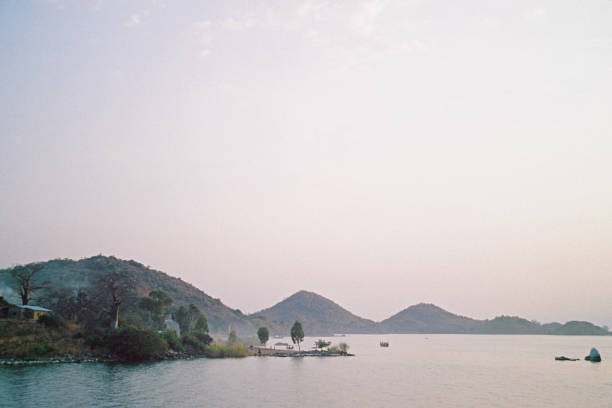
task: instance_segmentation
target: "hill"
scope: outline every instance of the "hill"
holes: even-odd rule
[[[501,316],[488,320],[478,320],[454,314],[432,304],[421,303],[409,307],[379,323],[355,315],[329,299],[312,292],[300,291],[269,308],[250,315],[229,307],[187,282],[151,268],[133,260],[125,260],[99,255],[79,260],[59,259],[43,262],[43,268],[36,277],[39,282],[47,281],[49,287],[55,290],[64,289],[71,291],[89,286],[94,275],[118,268],[127,271],[136,283],[136,297],[122,305],[124,316],[138,306],[138,297],[147,296],[151,290],[164,290],[173,300],[172,308],[193,303],[205,314],[212,336],[225,338],[231,328],[241,337],[254,336],[259,326],[267,326],[272,334],[287,335],[294,320],[300,320],[307,335],[330,335],[334,333],[447,333],[500,334],[610,335],[608,330],[588,322],[571,321],[564,324],[556,323],[542,324],[515,316]],[[0,270],[0,295],[15,303],[19,301],[17,294],[11,289],[12,281],[8,269]]]
[[[356,316],[329,299],[312,292],[300,291],[269,308],[253,314],[255,316],[274,321],[284,326],[291,326],[296,319],[301,322],[304,332],[308,335],[330,335],[336,333],[379,333],[378,324],[373,321]]]
[[[571,321],[564,324],[556,323],[541,324],[535,321],[531,321],[517,316],[498,316],[493,319],[479,320],[453,314],[435,305],[421,303],[410,307],[385,320],[380,323],[381,331],[385,333],[428,333],[483,334],[539,334],[562,335],[609,335],[608,330],[588,322]]]
[[[173,300],[172,308],[193,303],[206,315],[211,333],[216,333],[226,336],[230,328],[236,331],[238,335],[253,336],[260,325],[267,325],[274,329],[278,329],[273,323],[259,317],[245,315],[239,310],[231,308],[192,285],[178,278],[173,277],[144,265],[134,260],[123,260],[100,255],[75,261],[68,259],[59,259],[43,262],[44,267],[37,276],[38,282],[48,282],[48,287],[55,289],[77,289],[89,286],[91,278],[97,273],[105,271],[100,269],[116,267],[126,270],[136,282],[135,292],[140,296],[147,296],[151,290],[162,290],[168,293]],[[17,302],[18,298],[14,292],[10,290],[12,284],[8,269],[0,270],[0,287],[4,286],[0,293],[13,302]]]
[[[437,306],[430,304],[421,303],[409,307],[385,320],[380,323],[380,327],[383,332],[390,333],[470,333],[475,331],[480,322],[473,319],[453,314]]]

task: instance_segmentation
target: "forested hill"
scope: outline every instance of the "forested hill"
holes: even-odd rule
[[[100,272],[106,272],[100,268],[117,268],[127,271],[136,284],[135,292],[140,296],[146,296],[153,290],[164,290],[173,300],[172,308],[193,303],[205,314],[211,332],[226,335],[230,329],[235,330],[239,335],[253,336],[261,325],[266,325],[272,329],[281,330],[273,323],[259,317],[247,316],[239,310],[232,309],[225,305],[218,299],[213,298],[194,286],[178,278],[173,277],[144,265],[134,260],[123,260],[113,257],[108,257],[100,255],[79,260],[59,259],[43,262],[43,268],[36,276],[36,282],[49,282],[46,286],[52,290],[67,288],[73,289],[84,288],[89,286],[94,275]],[[0,287],[4,286],[0,291],[1,295],[13,302],[19,302],[18,293],[11,291],[13,283],[9,273],[9,269],[0,270]],[[41,290],[34,294],[34,302],[44,299],[45,291]],[[126,303],[126,308],[130,307],[130,303]],[[129,314],[131,310],[123,310]]]
[[[253,314],[256,316],[279,322],[285,325],[291,325],[296,320],[300,321],[304,329],[305,333],[315,335],[330,335],[336,333],[375,333],[379,332],[377,323],[373,321],[356,316],[330,300],[313,292],[300,291],[272,307]]]

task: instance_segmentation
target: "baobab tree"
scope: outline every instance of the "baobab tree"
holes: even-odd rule
[[[100,269],[97,275],[94,279],[93,285],[100,294],[106,297],[110,305],[110,327],[115,330],[119,325],[119,308],[126,295],[135,288],[135,281],[126,269],[108,260],[103,260],[100,265]]]
[[[40,263],[31,263],[26,265],[20,265],[13,267],[10,271],[10,273],[15,282],[15,287],[19,293],[22,301],[22,305],[28,305],[31,299],[33,292],[46,287],[47,282],[40,284],[36,284],[35,276],[44,268],[44,264]]]

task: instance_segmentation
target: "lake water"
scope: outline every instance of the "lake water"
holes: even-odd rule
[[[252,357],[241,359],[170,361],[134,365],[75,364],[13,367],[0,367],[0,406],[7,407],[331,407],[612,407],[612,337],[445,335],[348,335],[343,338],[328,338],[336,343],[345,340],[356,357],[318,358],[314,357],[296,358]],[[556,355],[584,358],[592,346],[598,347],[603,360],[600,364],[586,361],[562,362],[553,360]],[[379,340],[390,341],[390,348],[379,348]],[[306,338],[304,345],[310,349],[316,339]]]

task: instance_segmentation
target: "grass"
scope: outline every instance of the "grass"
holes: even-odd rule
[[[61,355],[76,355],[91,352],[84,344],[83,339],[76,335],[80,329],[76,326],[72,325],[68,325],[64,327],[50,329],[34,321],[5,319],[0,319],[0,358],[8,358],[31,359],[44,356]]]
[[[246,346],[242,344],[231,345],[227,345],[215,342],[210,344],[207,351],[207,356],[211,358],[238,358],[245,357],[248,355]]]

